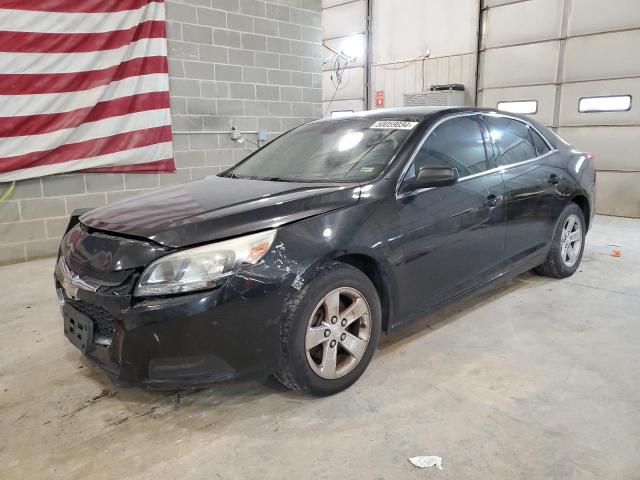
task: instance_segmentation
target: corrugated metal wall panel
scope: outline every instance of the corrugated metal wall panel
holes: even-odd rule
[[[385,107],[403,106],[403,94],[418,93],[429,89],[430,85],[439,84],[460,83],[466,86],[465,99],[466,104],[470,105],[474,103],[475,67],[475,54],[469,54],[449,57],[425,59],[423,71],[423,62],[408,63],[403,69],[395,65],[379,66],[373,66],[373,84],[376,90],[385,90]]]
[[[383,90],[385,95],[385,107],[403,106],[403,95],[422,92],[434,84],[460,83],[466,86],[466,104],[473,104],[475,100],[475,81],[478,17],[480,9],[480,0],[456,0],[454,8],[450,0],[374,0],[373,5],[373,49],[372,90],[376,91]],[[427,53],[429,57],[423,60]]]
[[[473,105],[475,101],[475,94],[474,90],[476,71],[476,54],[462,55],[432,59],[428,59],[425,63],[425,80],[426,90],[431,85],[458,83],[465,85],[466,89],[465,94],[466,104]]]
[[[399,69],[391,65],[387,68],[380,66],[373,66],[372,73],[373,84],[376,91],[381,90],[385,92],[385,107],[402,106],[404,93],[414,93],[422,91],[422,62],[408,64],[405,68]]]

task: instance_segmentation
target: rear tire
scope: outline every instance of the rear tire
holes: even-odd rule
[[[311,282],[293,296],[289,310],[282,321],[281,334],[281,357],[279,371],[273,375],[286,387],[318,396],[332,395],[348,388],[360,377],[369,364],[377,346],[381,329],[381,309],[379,297],[375,288],[366,275],[356,268],[338,261],[325,266]]]
[[[565,208],[560,216],[551,244],[550,250],[546,262],[533,270],[540,275],[556,278],[566,278],[572,275],[576,272],[580,265],[584,249],[586,230],[586,224],[584,214],[581,208],[576,204],[571,201]]]

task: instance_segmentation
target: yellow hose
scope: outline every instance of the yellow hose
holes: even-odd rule
[[[15,180],[9,187],[7,191],[0,197],[0,203],[3,203],[10,197],[14,190],[15,186]]]

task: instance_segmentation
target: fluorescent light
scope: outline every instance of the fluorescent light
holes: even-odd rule
[[[498,102],[497,108],[502,111],[513,113],[522,114],[533,114],[537,113],[538,107],[538,102],[534,100],[530,101],[512,101]]]
[[[339,111],[333,111],[331,112],[331,116],[332,118],[336,118],[347,117],[353,115],[354,111],[352,110],[343,110]]]
[[[631,109],[631,105],[632,97],[629,95],[625,95],[621,96],[610,96],[588,97],[581,98],[579,101],[579,112],[583,113],[596,112],[606,112],[627,111]]]
[[[344,39],[341,46],[341,53],[345,56],[354,61],[358,59],[364,55],[365,51],[365,43],[363,35],[353,35]]]

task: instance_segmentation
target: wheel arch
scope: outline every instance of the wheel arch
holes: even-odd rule
[[[590,228],[591,214],[591,206],[587,197],[580,193],[576,193],[571,199],[572,202],[577,204],[581,209],[584,215],[585,220],[586,224],[586,228],[587,232]]]
[[[390,331],[390,320],[395,312],[394,303],[395,296],[393,292],[394,289],[392,281],[381,262],[377,260],[372,256],[360,253],[350,253],[337,256],[332,260],[344,263],[356,268],[366,275],[375,287],[380,299],[382,311],[382,330],[386,332]]]

